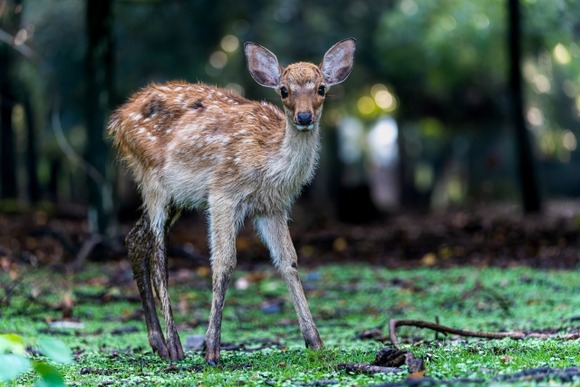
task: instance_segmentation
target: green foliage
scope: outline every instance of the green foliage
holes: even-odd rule
[[[54,366],[43,360],[33,360],[27,355],[26,342],[22,336],[15,334],[0,334],[0,382],[12,382],[22,375],[32,370],[38,375],[35,386],[50,387],[64,386],[64,378],[60,371]],[[72,363],[72,352],[62,341],[51,337],[42,336],[37,339],[37,344],[42,354],[52,361],[63,364],[68,364]]]
[[[471,110],[490,102],[493,109],[484,119],[495,119],[494,115],[499,113],[501,98],[506,91],[508,69],[507,56],[507,31],[506,2],[502,0],[477,1],[449,0],[434,2],[427,0],[400,0],[392,10],[382,13],[373,45],[382,59],[379,63],[379,70],[395,87],[403,102],[426,100],[444,110],[447,119],[452,121],[473,119]],[[576,1],[529,1],[523,3],[522,23],[524,30],[525,57],[534,61],[546,50],[550,51],[559,43],[569,46],[574,44],[574,32],[580,7]],[[406,116],[419,116],[425,113],[424,107],[419,104],[402,103]],[[575,75],[580,74],[577,64],[571,66],[576,68]]]
[[[48,326],[46,322],[58,319],[61,311],[31,304],[26,294],[13,293],[10,304],[3,307],[0,326],[19,335],[0,335],[0,346],[7,355],[20,355],[17,361],[29,360],[35,372],[18,373],[19,377],[9,379],[19,384],[33,384],[38,377],[47,382],[57,375],[37,364],[39,357],[26,355],[25,348],[31,344],[51,360],[42,363],[53,366],[66,383],[124,385],[128,384],[201,385],[288,385],[332,380],[341,385],[372,385],[404,379],[404,374],[355,375],[335,368],[337,364],[346,362],[371,363],[378,350],[388,343],[359,338],[362,331],[379,328],[386,336],[389,318],[433,320],[437,318],[444,325],[474,330],[500,331],[509,330],[571,333],[577,326],[573,319],[580,310],[580,294],[576,271],[547,271],[522,268],[497,269],[489,268],[472,268],[395,270],[359,265],[331,265],[301,274],[310,305],[326,347],[320,353],[305,349],[285,285],[278,275],[266,270],[259,273],[237,271],[233,283],[244,278],[249,286],[233,287],[228,292],[222,328],[222,342],[231,349],[222,351],[222,360],[217,367],[206,366],[201,350],[186,349],[186,360],[173,364],[164,362],[150,351],[145,325],[139,312],[142,306],[135,300],[138,293],[131,280],[129,266],[120,265],[92,265],[89,270],[66,280],[65,275],[41,269],[22,274],[26,284],[19,289],[35,289],[38,301],[44,305],[58,305],[58,296],[73,283],[76,301],[72,312],[83,325],[72,332],[72,328]],[[497,376],[537,367],[567,368],[579,364],[580,344],[578,340],[549,339],[501,340],[459,339],[453,336],[435,338],[434,332],[412,327],[400,327],[397,334],[404,347],[424,359],[429,377],[446,380],[460,377],[481,378],[488,381]],[[185,273],[180,271],[180,275],[173,278],[171,292],[182,343],[189,335],[204,335],[211,300],[210,279],[205,271]],[[74,362],[56,364],[52,354],[71,353],[52,339],[56,335],[78,354]],[[264,304],[273,299],[278,299],[282,307],[276,312],[264,312]],[[128,281],[111,282],[110,278],[128,278]],[[51,338],[41,334],[47,328],[51,330]]]
[[[35,382],[37,387],[53,387],[64,386],[65,384],[63,375],[53,366],[47,363],[41,362],[34,362],[34,368],[35,372],[39,375],[39,379]]]
[[[50,359],[60,363],[67,364],[72,363],[72,351],[61,341],[57,339],[48,336],[44,336],[38,339],[38,344],[41,352]]]
[[[477,100],[493,98],[500,84],[505,83],[507,75],[507,60],[503,37],[506,32],[505,1],[499,0],[476,2],[457,0],[449,0],[436,2],[426,1],[402,0],[393,10],[382,14],[374,45],[384,60],[380,62],[380,69],[388,80],[395,85],[396,90],[404,101],[411,101],[411,93],[415,93],[415,98],[429,98],[450,109],[460,109],[461,98],[471,93],[478,93]],[[422,112],[421,106],[404,104],[404,108],[411,114],[417,115]]]
[[[496,187],[503,184],[512,193],[514,160],[507,118],[509,113],[506,1],[432,0],[333,0],[219,1],[113,1],[113,15],[115,52],[113,109],[136,90],[151,82],[182,79],[192,82],[201,81],[233,88],[252,98],[277,101],[272,91],[258,86],[247,74],[241,48],[244,41],[257,41],[272,49],[284,64],[301,59],[317,62],[330,44],[349,36],[357,38],[356,66],[347,83],[334,88],[324,116],[324,127],[334,127],[347,115],[357,116],[370,124],[385,114],[396,115],[401,131],[426,119],[439,120],[442,129],[433,152],[408,152],[402,135],[400,156],[408,167],[403,180],[410,187],[415,162],[433,164],[435,182],[440,180],[442,167],[453,157],[468,170],[470,193],[487,195],[480,186],[496,186],[494,197],[513,199]],[[578,163],[575,142],[563,144],[562,136],[576,140],[580,106],[580,48],[577,43],[580,2],[573,0],[547,1],[521,0],[527,109],[534,107],[541,123],[530,122],[541,157],[567,165]],[[47,0],[40,2],[24,1],[22,16],[26,42],[41,58],[39,67],[21,59],[18,73],[26,87],[19,87],[22,93],[32,93],[39,127],[51,127],[47,120],[55,103],[59,104],[63,131],[74,149],[81,155],[89,143],[83,116],[86,111],[85,90],[85,2],[76,0]],[[47,186],[51,168],[61,167],[57,184],[59,197],[83,202],[85,176],[65,162],[60,165],[55,161],[64,158],[51,130],[44,130],[39,134],[41,186]],[[457,136],[470,139],[476,149],[468,160],[450,150]],[[372,91],[377,84],[386,87],[395,103],[379,109]],[[486,162],[498,152],[505,156],[498,170],[486,170]],[[561,174],[547,173],[557,181],[574,171],[575,166]],[[238,43],[228,50],[223,43],[229,38]],[[498,150],[498,142],[509,145]],[[431,138],[421,137],[419,141],[429,142]],[[219,66],[211,61],[219,56]]]

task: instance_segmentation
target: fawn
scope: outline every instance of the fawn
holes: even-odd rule
[[[273,53],[252,41],[244,44],[244,52],[248,70],[256,82],[266,87],[275,88],[282,101],[284,112],[269,103],[250,101],[227,90],[199,83],[174,82],[150,85],[134,94],[129,101],[112,114],[109,124],[109,133],[119,154],[133,174],[143,199],[143,214],[126,238],[127,249],[142,302],[150,345],[163,359],[174,361],[183,359],[184,355],[173,317],[169,298],[166,247],[168,231],[183,208],[205,208],[208,217],[211,258],[213,294],[205,346],[205,359],[210,364],[217,364],[219,357],[222,313],[225,296],[236,261],[236,236],[246,217],[252,218],[258,233],[270,252],[273,263],[280,272],[290,292],[298,318],[299,325],[307,347],[318,350],[323,344],[311,315],[297,271],[297,256],[287,225],[292,204],[304,185],[312,179],[320,148],[319,125],[324,99],[329,88],[344,81],[353,67],[355,40],[351,38],[338,42],[326,52],[321,65],[301,62],[282,67]],[[152,285],[160,303],[166,327],[165,337],[158,319]]]

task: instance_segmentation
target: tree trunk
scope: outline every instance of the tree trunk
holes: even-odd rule
[[[17,174],[15,137],[12,122],[12,113],[15,103],[16,78],[14,72],[15,52],[11,46],[6,44],[0,44],[0,166],[0,198],[5,199],[16,199],[17,195]],[[0,27],[13,36],[17,33],[20,25],[20,19],[22,7],[21,0],[6,0],[3,5],[3,12],[0,16]]]
[[[113,222],[113,209],[111,197],[111,183],[109,179],[110,152],[105,140],[105,131],[111,96],[112,82],[113,49],[112,40],[112,0],[87,0],[86,16],[88,44],[87,51],[87,58],[86,117],[88,145],[86,152],[86,160],[101,174],[97,180],[93,175],[89,177],[88,185],[89,193],[89,221],[92,231],[104,234],[110,233]]]
[[[28,198],[31,204],[38,203],[41,197],[40,186],[38,178],[38,148],[36,130],[36,123],[32,103],[28,94],[23,97],[23,104],[26,123],[27,133],[26,139],[27,143],[26,152],[26,166],[27,184]]]
[[[534,213],[540,211],[541,203],[533,154],[529,136],[524,119],[524,108],[522,88],[521,59],[521,28],[520,23],[521,17],[519,0],[508,0],[509,22],[509,46],[508,44],[510,63],[510,88],[513,101],[512,105],[513,113],[513,122],[515,127],[516,141],[516,154],[518,158],[518,162],[523,208],[525,213]]]

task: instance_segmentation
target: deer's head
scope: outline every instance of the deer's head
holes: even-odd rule
[[[321,115],[323,103],[330,87],[344,81],[352,71],[355,47],[355,39],[350,38],[338,42],[325,53],[322,63],[318,66],[307,62],[299,62],[283,67],[279,64],[277,57],[270,51],[262,46],[251,42],[245,43],[244,49],[248,70],[256,82],[263,86],[276,89],[281,98],[288,121],[299,130],[311,130],[317,127]]]

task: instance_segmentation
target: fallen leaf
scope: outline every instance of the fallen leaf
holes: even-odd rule
[[[235,282],[235,288],[239,290],[247,290],[249,287],[250,283],[247,278],[243,277],[242,278],[238,278]]]
[[[49,327],[55,329],[84,329],[84,325],[83,323],[78,321],[64,320],[56,320],[58,321],[53,321],[49,323]]]
[[[201,266],[197,268],[196,273],[201,277],[205,277],[209,276],[211,272],[210,267],[206,266]]]
[[[421,260],[421,265],[424,266],[434,266],[437,262],[437,258],[436,254],[432,253],[428,253],[424,255]]]
[[[340,237],[336,239],[335,239],[333,243],[333,250],[337,252],[341,252],[345,251],[348,246],[348,244],[345,238]]]
[[[512,356],[506,355],[501,358],[501,362],[504,364],[507,364],[513,362],[514,358]]]
[[[408,379],[416,379],[423,378],[425,375],[426,370],[422,370],[420,371],[416,371],[409,374]]]

